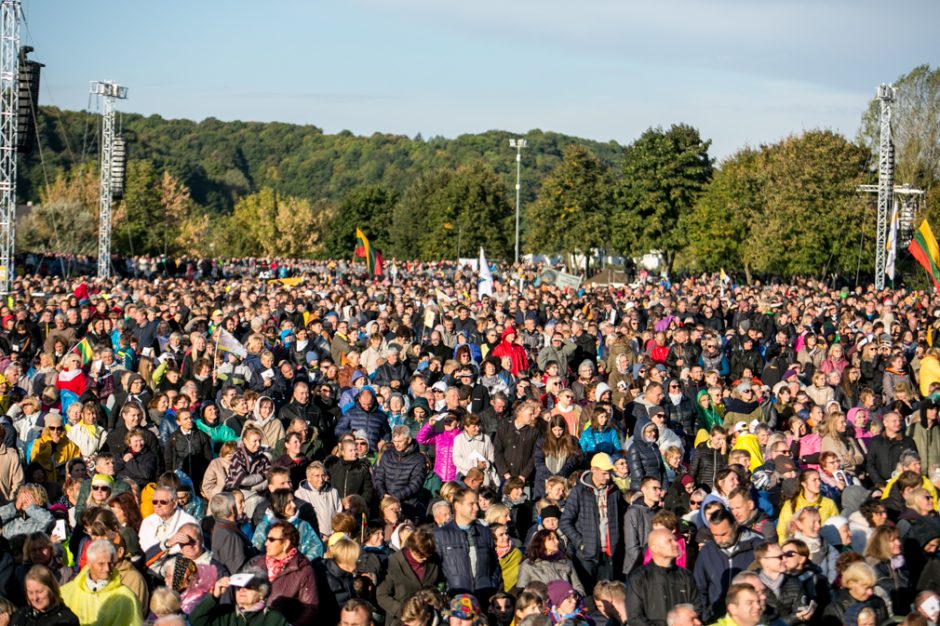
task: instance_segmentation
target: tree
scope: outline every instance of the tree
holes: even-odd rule
[[[166,228],[166,218],[161,200],[160,180],[153,162],[146,160],[133,160],[128,163],[123,201],[117,204],[112,214],[113,231],[112,246],[114,251],[131,256],[161,254],[164,250],[164,232]]]
[[[377,250],[386,250],[390,244],[389,229],[393,209],[400,196],[397,190],[387,186],[374,184],[355,188],[342,199],[325,230],[323,245],[325,254],[334,258],[350,257],[355,247],[355,229],[360,227]]]
[[[71,172],[59,171],[52,184],[43,189],[39,203],[18,220],[16,232],[16,248],[20,251],[46,252],[51,249],[62,253],[78,255],[93,255],[97,253],[98,225],[98,177],[92,166],[88,165],[75,168]]]
[[[711,142],[702,140],[697,129],[681,123],[664,132],[661,128],[649,129],[625,150],[619,191],[620,197],[612,222],[612,242],[619,248],[635,255],[645,254],[651,250],[659,250],[663,255],[670,273],[677,253],[685,244],[684,232],[678,228],[680,217],[691,211],[699,195],[712,177],[713,165],[707,151]]]
[[[316,255],[325,224],[332,216],[333,209],[330,203],[325,201],[314,206],[306,199],[278,195],[272,188],[266,187],[257,193],[248,195],[237,203],[232,215],[224,219],[219,229],[222,253],[229,256],[258,256],[307,257]]]
[[[591,151],[582,145],[573,144],[565,148],[562,161],[546,178],[535,202],[526,206],[526,245],[533,252],[577,254],[582,252],[587,257],[592,249],[604,247],[609,235],[606,216],[612,205],[613,189],[609,167],[599,160]]]

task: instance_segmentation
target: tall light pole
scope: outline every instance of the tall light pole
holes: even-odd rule
[[[103,101],[99,204],[98,278],[108,278],[110,274],[110,262],[113,188],[112,178],[113,174],[112,170],[115,153],[114,120],[114,99],[127,99],[128,88],[109,81],[91,81],[90,93],[101,97]],[[119,147],[123,153],[123,141]]]
[[[527,147],[527,140],[520,138],[518,139],[510,139],[509,144],[511,148],[515,148],[517,151],[516,161],[517,165],[517,177],[515,186],[516,196],[515,219],[515,263],[518,264],[520,256],[520,206],[521,176],[521,150]]]

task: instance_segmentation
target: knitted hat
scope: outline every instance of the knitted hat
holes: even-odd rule
[[[106,486],[111,489],[113,489],[115,483],[114,479],[110,476],[104,474],[95,474],[92,480],[92,486]]]
[[[571,584],[566,581],[560,580],[555,580],[547,584],[547,594],[552,608],[558,607],[561,604],[570,596],[577,593]]]
[[[560,508],[554,505],[549,505],[542,508],[540,515],[542,519],[554,518],[559,519],[561,516],[561,512]]]

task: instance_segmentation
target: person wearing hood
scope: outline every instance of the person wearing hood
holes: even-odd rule
[[[134,403],[138,405],[142,408],[148,405],[152,397],[152,393],[146,386],[142,377],[133,372],[126,372],[126,378],[122,374],[121,379],[123,384],[123,388],[115,393],[107,426],[109,431],[115,428],[117,420],[116,417],[122,414],[124,406],[130,403]]]
[[[253,426],[246,426],[242,433],[241,444],[233,455],[228,475],[226,479],[224,489],[228,492],[239,488],[245,496],[245,507],[246,515],[251,519],[255,509],[263,500],[261,493],[266,489],[266,475],[271,466],[270,460],[261,448],[262,444],[263,433],[257,428]]]
[[[568,540],[573,552],[576,572],[585,589],[593,589],[598,580],[608,580],[614,577],[613,556],[619,552],[621,544],[620,524],[622,499],[619,490],[610,483],[610,473],[614,468],[608,454],[598,453],[592,457],[590,469],[582,473],[567,499],[559,525],[560,530]]]
[[[200,412],[200,418],[196,423],[196,427],[209,436],[212,444],[213,452],[217,454],[221,445],[227,441],[238,441],[240,436],[231,429],[220,421],[218,406],[214,403],[210,401],[203,402]]]
[[[378,406],[374,389],[370,386],[366,385],[361,388],[353,406],[344,414],[335,427],[335,435],[339,437],[347,433],[360,430],[365,431],[369,442],[370,450],[375,451],[383,449],[390,438],[391,432],[386,415]]]
[[[273,449],[277,444],[285,435],[285,430],[284,426],[275,416],[275,402],[268,396],[260,396],[256,402],[252,413],[253,417],[246,423],[254,426],[260,430],[263,435],[262,443],[266,449]]]
[[[684,459],[685,453],[686,443],[680,435],[672,428],[673,424],[667,420],[665,407],[660,406],[652,407],[649,417],[650,421],[656,425],[659,431],[659,445],[661,453],[672,447],[680,449],[680,456]]]
[[[493,356],[499,358],[508,357],[511,362],[511,374],[515,377],[527,371],[529,366],[528,359],[526,355],[525,348],[516,341],[518,336],[517,332],[513,327],[508,327],[502,332],[500,344],[494,348],[491,352]]]
[[[401,425],[394,428],[392,434],[392,446],[382,453],[374,469],[373,482],[378,498],[389,495],[398,499],[407,518],[420,511],[419,497],[427,475],[427,459],[419,450],[407,426]]]
[[[631,480],[639,480],[647,476],[656,478],[662,482],[665,474],[665,469],[659,447],[659,429],[651,420],[637,425],[636,432],[627,451],[627,457]]]

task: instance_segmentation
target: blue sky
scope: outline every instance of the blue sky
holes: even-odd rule
[[[120,105],[123,110],[174,118],[279,121],[316,125],[328,132],[389,133],[454,136],[493,129],[521,132],[534,128],[628,143],[649,127],[688,122],[713,141],[713,154],[722,158],[743,146],[770,142],[805,129],[828,128],[855,137],[862,112],[880,82],[890,82],[919,64],[940,64],[935,28],[940,22],[940,3],[935,0],[880,2],[869,0],[476,0],[283,0],[255,1],[23,0],[33,58],[46,64],[40,102],[70,109],[87,108],[89,80],[112,79],[130,87],[130,99]],[[886,39],[889,49],[878,49],[874,42]]]

